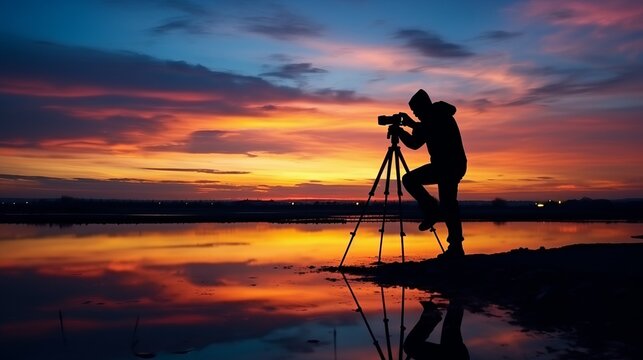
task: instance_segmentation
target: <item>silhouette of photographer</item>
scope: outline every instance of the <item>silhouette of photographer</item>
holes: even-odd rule
[[[467,161],[459,129],[453,116],[457,109],[452,105],[442,101],[433,103],[425,90],[421,89],[409,100],[409,105],[414,115],[421,121],[417,122],[404,112],[399,113],[403,125],[412,129],[410,134],[398,126],[389,126],[389,135],[397,135],[404,145],[411,149],[416,150],[426,143],[431,162],[407,173],[402,179],[403,183],[409,194],[416,199],[425,217],[419,226],[419,230],[424,231],[431,229],[438,220],[438,216],[441,211],[449,233],[447,240],[449,245],[444,254],[440,254],[438,258],[459,258],[464,256],[462,227],[457,196],[459,182],[466,173]],[[430,184],[438,184],[439,201],[428,193],[424,186]]]
[[[433,302],[427,301],[420,301],[423,307],[423,311],[418,321],[409,333],[404,343],[404,350],[408,357],[418,360],[428,359],[435,360],[469,360],[470,356],[468,350],[465,345],[461,333],[461,325],[464,313],[464,308],[460,301],[455,298],[451,298],[448,305],[446,315],[443,322],[440,343],[434,343],[426,341],[431,333],[442,319],[441,313]]]

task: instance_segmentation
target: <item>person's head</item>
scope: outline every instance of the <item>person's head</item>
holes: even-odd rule
[[[420,89],[412,96],[409,102],[409,105],[415,116],[421,120],[428,119],[431,110],[432,102],[428,94],[424,89]]]

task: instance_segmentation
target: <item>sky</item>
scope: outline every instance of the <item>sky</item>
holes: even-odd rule
[[[365,199],[389,146],[385,127],[377,125],[377,115],[409,112],[408,99],[422,87],[434,100],[453,103],[468,159],[468,171],[460,185],[460,200],[483,200],[496,198],[532,200],[581,198],[643,198],[643,4],[639,1],[535,1],[309,1],[91,0],[58,2],[25,0],[0,2],[0,197],[58,197],[160,199]],[[402,149],[411,169],[430,161],[426,149]]]

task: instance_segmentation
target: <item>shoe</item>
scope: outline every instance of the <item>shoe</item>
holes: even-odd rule
[[[438,307],[437,306],[433,301],[429,300],[421,300],[420,302],[423,308],[423,311],[428,312],[434,311],[438,311]]]
[[[442,315],[438,308],[436,304],[431,301],[420,301],[421,304],[423,308],[423,313],[422,311],[421,317],[426,318],[433,319],[437,322],[441,320],[442,319]]]
[[[462,259],[465,256],[464,251],[461,245],[453,246],[454,245],[450,245],[444,253],[438,255],[437,258],[441,260],[446,260],[446,261]]]
[[[425,231],[433,228],[438,219],[435,216],[429,215],[424,218],[424,219],[419,225],[418,227],[419,231]]]

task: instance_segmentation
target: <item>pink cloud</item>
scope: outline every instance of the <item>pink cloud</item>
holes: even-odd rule
[[[575,0],[562,2],[558,1],[546,0],[542,1],[531,1],[525,5],[518,5],[515,9],[526,22],[537,22],[538,26],[542,26],[542,22],[553,26],[556,31],[542,38],[546,52],[562,54],[585,60],[596,58],[604,58],[616,54],[637,57],[643,50],[643,44],[640,40],[643,29],[643,5],[637,0],[593,1]]]
[[[636,56],[643,51],[643,44],[640,39],[643,28],[643,6],[640,1],[630,0],[617,0],[608,2],[575,0],[563,2],[548,0],[530,2],[526,5],[516,7],[526,21],[542,21],[555,27],[557,31],[548,35],[543,39],[546,51],[552,53],[566,54],[577,58],[604,57],[617,53],[632,56]]]
[[[643,30],[643,6],[640,1],[630,0],[596,1],[578,0],[564,1],[564,2],[552,0],[538,0],[536,1],[531,1],[527,7],[528,16],[533,16],[544,17],[554,24],[566,26],[585,26],[610,27],[621,28],[629,30]]]

